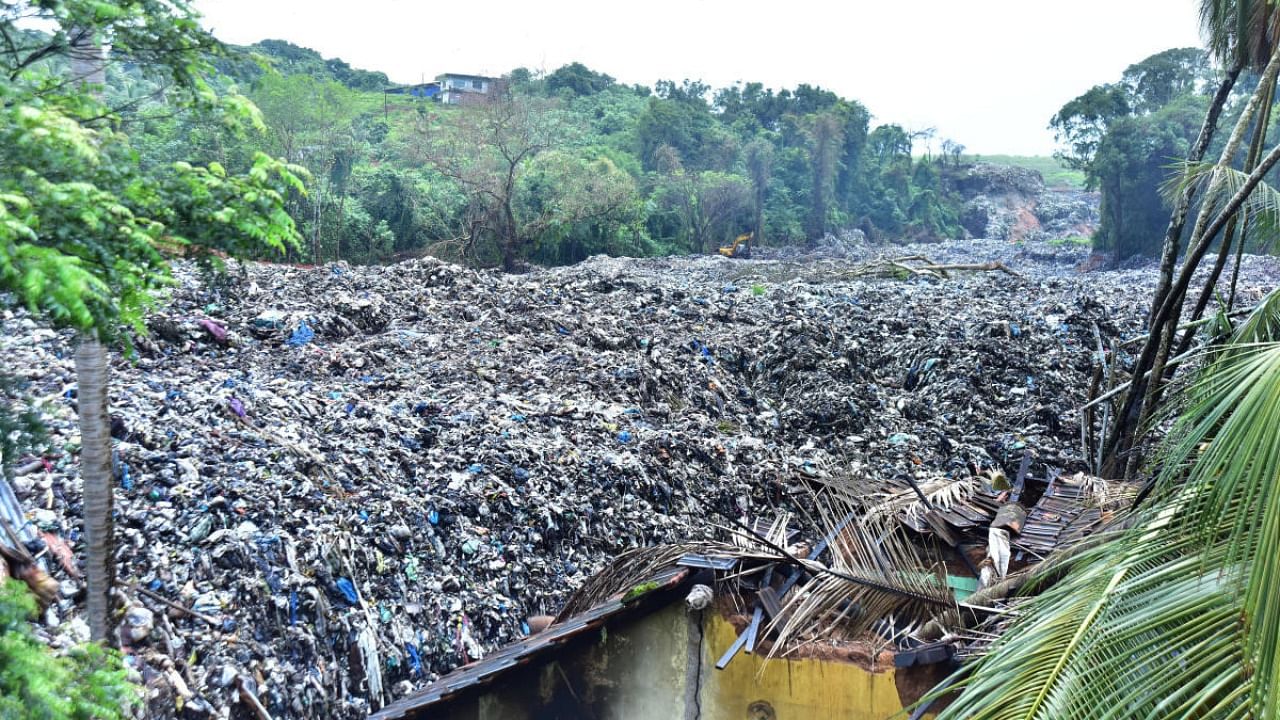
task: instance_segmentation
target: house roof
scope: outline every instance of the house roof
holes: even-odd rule
[[[498,79],[493,77],[458,73],[444,73],[437,76],[437,80],[445,78],[453,78],[469,80],[473,80],[494,81]]]
[[[412,695],[391,704],[369,717],[373,720],[414,720],[443,704],[488,686],[507,673],[549,656],[598,629],[660,609],[676,599],[699,577],[708,572],[729,573],[748,613],[737,640],[714,665],[723,669],[739,652],[751,653],[770,631],[770,620],[790,612],[786,607],[788,593],[803,582],[806,568],[717,552],[691,552],[691,544],[670,554],[657,548],[637,549],[619,556],[625,566],[637,558],[649,557],[653,562],[619,570],[616,578],[601,572],[571,599],[559,619],[546,630],[500,649],[478,661],[454,670]],[[1038,556],[1077,541],[1101,528],[1112,515],[1113,507],[1098,507],[1092,478],[1077,476],[1051,478],[1044,494],[1025,516],[1025,523],[1014,545]],[[908,636],[883,617],[871,631],[892,643],[894,665],[900,668],[948,661],[958,650],[952,640],[928,641]],[[978,535],[978,530],[999,524],[997,495],[983,492],[940,512],[931,525],[919,528],[923,533],[965,531]],[[807,554],[808,561],[817,560],[858,516],[852,512],[834,525]],[[1110,484],[1118,505],[1136,489],[1126,483]],[[757,520],[752,532],[759,537],[766,537],[769,523]],[[1024,461],[1013,494],[1020,493],[1028,462]],[[905,513],[899,521],[911,528],[918,519]],[[795,531],[783,526],[785,543],[795,538]]]
[[[546,630],[493,652],[481,660],[456,669],[412,695],[391,704],[370,716],[370,720],[408,720],[419,717],[435,706],[489,685],[506,673],[552,653],[602,627],[664,607],[679,595],[692,578],[693,572],[690,568],[674,566],[655,573],[644,585],[649,590],[633,598],[621,594],[587,611],[550,626]]]

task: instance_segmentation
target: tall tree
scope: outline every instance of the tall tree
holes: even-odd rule
[[[128,330],[143,331],[142,316],[168,275],[165,252],[213,248],[235,254],[282,249],[297,239],[294,227],[284,209],[283,187],[301,185],[290,167],[260,154],[245,175],[232,175],[216,164],[205,168],[182,163],[143,172],[126,136],[115,130],[118,113],[94,97],[104,63],[126,61],[170,84],[174,103],[184,99],[188,108],[225,111],[226,122],[254,122],[252,107],[233,98],[218,104],[200,78],[218,44],[199,27],[195,13],[184,3],[167,0],[121,0],[112,4],[85,0],[62,0],[35,4],[7,3],[0,6],[0,70],[8,79],[0,88],[0,293],[8,293],[56,326],[77,330],[81,339],[76,355],[83,450],[81,457],[91,573],[90,616],[94,638],[110,640],[111,518],[110,511],[112,480],[106,411],[108,374],[104,343],[128,344]],[[70,61],[78,79],[51,83],[51,76]],[[47,32],[24,32],[27,23],[52,29]],[[108,59],[95,48],[113,47]]]
[[[108,392],[110,384],[110,370],[106,346],[93,330],[80,332],[74,357],[77,381],[77,402],[81,439],[81,479],[83,492],[86,550],[87,615],[93,641],[112,643],[112,589],[114,584],[113,517],[114,501]],[[89,30],[77,30],[68,51],[73,81],[83,83],[84,91],[94,97],[98,97],[105,82],[106,55]]]
[[[1261,79],[1215,166],[1204,182],[1183,182],[1174,203],[1166,235],[1150,317],[1148,336],[1135,362],[1133,380],[1119,404],[1116,423],[1104,443],[1105,472],[1131,474],[1138,465],[1138,453],[1132,452],[1145,422],[1151,417],[1160,399],[1187,290],[1206,250],[1224,228],[1235,229],[1235,215],[1275,161],[1254,156],[1258,167],[1250,169],[1247,183],[1228,193],[1226,182],[1251,124],[1274,102],[1276,73],[1280,70],[1278,49],[1280,14],[1272,0],[1201,0],[1202,29],[1209,40],[1209,50],[1230,67],[1207,112],[1199,136],[1187,157],[1187,166],[1194,169],[1207,151],[1229,92],[1242,69],[1264,65]],[[1183,256],[1182,237],[1196,191],[1200,191],[1200,209],[1181,270],[1176,272],[1179,258]],[[1220,267],[1207,279],[1206,288],[1217,285]],[[1265,135],[1267,123],[1255,122],[1253,131]]]
[[[767,141],[761,138],[756,138],[749,143],[744,150],[744,155],[748,173],[751,180],[753,193],[753,242],[763,244],[765,240],[765,223],[764,212],[768,186],[772,171],[773,155],[773,146]]]
[[[842,128],[839,118],[833,112],[819,112],[811,118],[809,127],[810,145],[810,157],[812,176],[810,211],[807,233],[810,247],[825,236],[829,227],[829,218],[841,148],[843,143]]]

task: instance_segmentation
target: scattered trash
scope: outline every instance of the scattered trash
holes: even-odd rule
[[[114,359],[111,411],[123,421],[115,446],[131,485],[116,484],[118,574],[130,605],[153,611],[152,624],[125,622],[142,633],[131,660],[160,686],[174,667],[185,688],[156,689],[155,717],[173,717],[184,690],[211,717],[239,716],[255,701],[275,718],[358,718],[469,660],[529,633],[528,618],[551,611],[607,561],[628,548],[709,538],[718,524],[792,504],[804,485],[854,469],[902,494],[902,508],[918,501],[906,479],[917,480],[942,516],[963,514],[963,499],[947,510],[945,484],[994,469],[1012,478],[1029,450],[1031,477],[1044,478],[1084,471],[1079,412],[1092,372],[1096,325],[1106,345],[1138,335],[1155,275],[1148,268],[1065,276],[1069,264],[1036,260],[1008,242],[972,242],[908,249],[945,264],[998,261],[1021,273],[958,273],[940,278],[868,279],[842,276],[853,260],[799,254],[747,261],[721,258],[591,259],[577,266],[511,276],[465,269],[425,257],[388,266],[301,268],[250,264],[233,290],[202,286],[195,267],[177,263],[171,300],[152,319],[133,360]],[[83,553],[71,334],[41,330],[18,309],[0,309],[0,355],[46,402],[49,432],[48,466],[22,477],[24,531],[45,532]],[[83,611],[72,593],[57,592],[55,637],[75,633]],[[1023,535],[1012,543],[1013,561],[1055,507],[1030,496]],[[1274,259],[1248,257],[1240,281],[1247,288],[1277,269]],[[57,547],[45,555],[57,583],[80,585]],[[208,314],[225,335],[194,319]]]

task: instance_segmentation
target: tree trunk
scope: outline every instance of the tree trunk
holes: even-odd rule
[[[507,181],[504,187],[505,192],[502,203],[503,239],[502,243],[504,272],[516,272],[519,268],[520,240],[512,203],[513,201],[516,165],[512,165]]]
[[[83,485],[84,519],[87,554],[86,564],[88,587],[87,614],[93,640],[114,644],[113,630],[112,589],[114,578],[113,545],[113,481],[108,393],[110,378],[107,349],[97,338],[82,333],[75,357],[78,391],[77,395],[81,437],[81,476]]]
[[[114,579],[113,526],[113,478],[111,456],[110,419],[108,413],[109,368],[107,350],[96,335],[81,332],[75,358],[78,388],[77,397],[81,437],[81,476],[83,489],[87,584],[88,588],[87,611],[92,640],[114,645],[112,598]],[[106,81],[104,52],[91,33],[84,33],[69,54],[72,74],[79,81],[101,87]]]
[[[1188,186],[1179,195],[1167,229],[1156,290],[1149,319],[1153,319],[1171,285],[1176,262],[1181,250],[1181,238],[1194,194],[1194,187]],[[1188,163],[1200,162],[1206,153],[1215,133],[1218,120],[1237,79],[1242,70],[1242,66],[1236,65],[1228,71],[1217,91],[1208,110],[1197,139],[1187,158]]]
[[[1140,432],[1142,420],[1151,415],[1145,401],[1151,397],[1147,383],[1139,380],[1159,364],[1159,372],[1152,372],[1150,382],[1158,383],[1164,368],[1158,357],[1162,350],[1167,353],[1170,343],[1166,341],[1166,321],[1176,326],[1180,318],[1181,298],[1177,299],[1178,311],[1172,312],[1171,294],[1175,294],[1174,275],[1181,250],[1181,240],[1194,194],[1194,187],[1189,186],[1179,195],[1167,231],[1157,284],[1148,325],[1150,333],[1133,369],[1134,382],[1123,397],[1114,428],[1104,444],[1105,461],[1101,473],[1112,477],[1135,466],[1128,456]],[[1187,157],[1189,162],[1200,162],[1209,147],[1226,100],[1241,70],[1238,65],[1230,70],[1220,86],[1207,113],[1196,143]],[[1219,162],[1229,164],[1239,146],[1250,118],[1258,107],[1260,93],[1255,92],[1230,138]],[[1215,169],[1202,195],[1207,206],[1202,210],[1190,242],[1194,245],[1206,229],[1214,198],[1220,187],[1219,175]],[[1275,58],[1264,73],[1264,77],[1275,76]]]
[[[1233,239],[1236,243],[1236,266],[1231,278],[1230,289],[1227,299],[1229,311],[1234,297],[1241,255],[1248,236],[1249,214],[1243,209],[1225,228],[1217,259],[1213,269],[1203,285],[1200,295],[1186,322],[1194,323],[1200,319],[1215,294],[1219,280],[1230,257]],[[1251,174],[1260,162],[1265,145],[1271,107],[1275,94],[1275,81],[1269,84],[1255,127],[1243,171]],[[1188,351],[1197,333],[1198,327],[1191,327],[1186,329],[1176,348],[1171,354],[1175,356],[1184,354]]]

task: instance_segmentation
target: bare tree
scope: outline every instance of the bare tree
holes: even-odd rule
[[[448,115],[451,122],[425,127],[418,137],[421,158],[441,174],[457,183],[467,195],[472,205],[481,209],[484,224],[479,228],[492,234],[500,248],[504,269],[511,271],[517,269],[529,238],[517,220],[516,197],[518,182],[532,160],[553,146],[561,123],[551,104],[530,98],[507,95],[478,106],[454,109]]]

